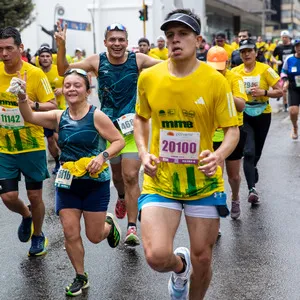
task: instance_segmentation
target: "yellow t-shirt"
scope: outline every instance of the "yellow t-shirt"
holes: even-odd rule
[[[271,45],[267,44],[266,43],[265,47],[267,51],[265,53],[265,57],[268,62],[271,58],[272,54],[274,51],[276,47],[276,44],[274,43],[269,44]]]
[[[50,84],[53,91],[57,88],[62,88],[63,84],[63,80],[64,78],[58,74],[57,66],[52,64],[51,68],[49,72],[45,72]],[[56,101],[57,103],[58,109],[65,110],[66,108],[66,104],[65,97],[62,95],[56,97]]]
[[[148,55],[149,56],[156,59],[160,60],[160,57],[159,57],[153,53],[152,54],[149,50]]]
[[[225,77],[226,78],[231,89],[232,93],[234,97],[241,98],[247,101],[247,95],[245,91],[243,79],[240,75],[235,73],[230,70],[226,70]],[[243,124],[243,112],[237,112],[238,122],[238,126],[244,125]]]
[[[256,46],[258,50],[259,49],[263,47],[265,47],[265,51],[266,49],[266,45],[268,45],[264,42],[256,42]]]
[[[22,117],[18,107],[17,96],[6,91],[8,88],[13,77],[17,77],[17,74],[7,74],[4,68],[4,64],[0,64],[0,153],[13,154],[37,151],[45,149],[44,136],[44,132],[42,127],[25,122]],[[48,80],[42,70],[24,61],[20,72],[23,77],[26,70],[27,75],[27,93],[30,100],[42,103],[54,99],[54,95]]]
[[[239,44],[235,42],[232,42],[230,46],[231,46],[234,52],[236,50],[239,49]]]
[[[225,43],[223,48],[224,48],[228,55],[228,59],[230,62],[232,53],[234,51],[232,47],[228,44]]]
[[[274,52],[275,49],[277,45],[275,44],[277,43],[271,43],[268,47],[268,51]]]
[[[148,55],[153,54],[158,57],[159,57],[159,59],[163,60],[167,60],[168,58],[168,50],[167,48],[163,48],[161,51],[159,48],[154,48],[150,50],[150,54]]]
[[[206,177],[198,168],[199,153],[206,149],[213,151],[212,138],[215,129],[219,127],[228,127],[237,125],[236,111],[230,89],[224,76],[206,64],[201,62],[198,68],[191,74],[181,79],[170,74],[168,68],[168,60],[143,71],[138,79],[138,94],[136,106],[136,113],[146,119],[152,119],[152,128],[150,152],[162,160],[158,165],[157,175],[153,178],[145,175],[143,185],[142,194],[157,194],[175,199],[192,200],[208,197],[214,193],[224,191],[224,185],[221,168],[219,166],[216,173],[213,177]],[[193,165],[189,160],[180,160],[190,155],[196,158]],[[176,160],[183,163],[170,162],[178,153]]]
[[[235,73],[230,70],[226,70],[225,77],[226,78],[230,88],[234,97],[241,98],[247,101],[247,96],[245,91],[243,79],[239,74]],[[223,130],[219,128],[215,131],[213,139],[214,142],[222,142],[224,138],[224,134]],[[237,112],[238,122],[238,126],[242,126],[243,124],[243,112]]]
[[[233,72],[240,74],[243,78],[245,88],[247,96],[247,101],[251,102],[256,101],[265,102],[269,100],[269,97],[265,96],[256,97],[252,97],[250,90],[251,87],[256,86],[264,90],[269,90],[269,88],[275,85],[280,79],[279,75],[268,65],[260,62],[256,62],[256,64],[252,72],[246,73],[244,69],[244,63],[232,69]],[[269,103],[263,113],[271,113],[271,107]]]

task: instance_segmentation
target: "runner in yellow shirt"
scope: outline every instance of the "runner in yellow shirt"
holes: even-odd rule
[[[217,34],[216,32],[215,41],[217,46],[223,47],[226,51],[228,55],[230,61],[231,61],[231,57],[232,53],[234,50],[230,45],[226,43],[226,34],[223,32],[218,32]],[[228,67],[230,67],[229,64]]]
[[[168,50],[165,46],[165,38],[163,36],[159,36],[157,39],[157,47],[150,50],[150,54],[159,57],[159,59],[163,60],[167,60],[168,58]]]
[[[243,64],[232,69],[232,71],[237,73],[243,77],[247,98],[246,106],[244,112],[244,128],[247,134],[246,142],[244,152],[244,171],[249,191],[248,202],[254,205],[260,203],[259,196],[254,185],[258,182],[258,172],[257,165],[262,153],[263,148],[269,129],[271,122],[271,107],[269,103],[269,97],[274,98],[281,97],[283,93],[279,82],[280,78],[278,75],[269,65],[262,63],[256,61],[257,53],[256,43],[251,39],[247,39],[240,42],[240,51]],[[269,90],[271,86],[273,90]]]
[[[233,51],[237,50],[239,47],[239,37],[238,36],[234,36],[234,39],[230,46],[232,47]]]
[[[28,254],[31,256],[38,256],[46,254],[47,240],[42,231],[42,226],[44,217],[45,209],[42,197],[42,190],[43,180],[49,177],[47,166],[43,128],[26,122],[21,115],[18,105],[18,98],[21,99],[26,95],[22,93],[18,82],[12,80],[19,72],[23,78],[26,73],[27,80],[29,103],[32,109],[44,111],[50,110],[56,108],[56,105],[53,92],[46,76],[41,70],[26,62],[22,61],[21,56],[24,48],[19,31],[12,27],[8,27],[0,29],[0,60],[4,61],[0,65],[0,90],[1,94],[0,103],[1,109],[0,120],[0,192],[2,200],[7,207],[12,211],[20,214],[23,218],[18,230],[18,237],[21,242],[28,242],[31,238],[31,246]],[[21,174],[24,174],[27,193],[31,208],[27,207],[19,198],[18,183]]]
[[[257,38],[256,45],[257,50],[258,49],[262,48],[266,46],[266,44],[263,40],[261,36],[258,36]]]
[[[52,64],[52,52],[50,48],[46,46],[44,46],[39,49],[39,64],[41,68],[46,75],[48,79],[56,98],[57,105],[59,109],[64,110],[66,109],[66,102],[63,94],[62,93],[63,77],[59,76],[58,71],[56,65]],[[56,132],[52,129],[44,128],[44,134],[47,139],[48,149],[55,161],[55,166],[51,174],[56,175],[58,171],[60,166],[59,159],[59,148],[57,144],[58,137]]]
[[[76,48],[75,51],[75,55],[72,59],[72,63],[75,63],[81,61],[86,57],[83,56],[83,52],[81,48]]]
[[[139,52],[150,56],[151,57],[156,59],[160,59],[159,57],[152,53],[151,54],[150,47],[150,43],[148,39],[146,38],[140,38],[138,42],[139,50]]]
[[[168,287],[170,299],[194,299],[203,299],[210,282],[212,249],[218,235],[219,217],[228,214],[221,169],[219,165],[234,149],[238,141],[238,133],[236,112],[231,92],[226,79],[215,70],[196,58],[196,50],[201,41],[199,17],[189,10],[178,9],[169,13],[161,27],[166,35],[170,59],[143,71],[139,76],[134,131],[135,138],[144,169],[144,178],[142,194],[139,199],[139,208],[141,219],[142,238],[147,261],[152,268],[159,272],[172,272]],[[173,252],[174,237],[181,219],[182,210],[184,211],[189,234],[192,254],[186,247],[179,247]],[[217,151],[213,153],[212,136],[217,127],[224,127],[225,135],[224,141]],[[148,152],[148,144],[150,125],[148,121],[152,118],[150,150]],[[189,284],[192,267],[193,273]]]
[[[225,160],[228,179],[231,189],[232,194],[231,197],[232,202],[231,209],[231,217],[236,220],[240,215],[240,201],[239,192],[241,179],[240,172],[241,159],[243,156],[244,147],[246,139],[246,134],[243,128],[243,112],[247,98],[244,87],[243,78],[239,75],[225,68],[228,61],[228,55],[223,47],[215,46],[208,51],[207,58],[207,64],[219,71],[227,80],[231,89],[238,117],[238,123],[240,134],[239,142],[232,154]],[[217,150],[220,146],[223,140],[224,136],[223,130],[220,128],[216,130],[213,138],[214,146],[214,150]],[[224,164],[221,168],[224,169]]]

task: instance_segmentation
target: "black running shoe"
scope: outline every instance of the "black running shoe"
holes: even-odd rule
[[[28,242],[31,238],[32,235],[34,231],[33,223],[31,215],[30,217],[24,218],[22,218],[22,221],[18,229],[18,237],[21,242]],[[30,205],[28,205],[29,211],[30,209]]]
[[[111,229],[109,235],[107,236],[107,240],[110,247],[113,248],[117,247],[120,241],[121,237],[121,230],[113,215],[114,214],[108,213],[107,212],[106,219],[105,223],[106,222],[111,225]]]
[[[89,287],[88,275],[85,271],[84,275],[78,274],[76,274],[76,276],[74,279],[73,283],[66,287],[66,295],[69,296],[76,296],[81,294],[83,289],[85,289]]]

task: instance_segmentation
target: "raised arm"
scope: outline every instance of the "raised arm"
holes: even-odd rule
[[[95,54],[79,62],[75,63],[69,64],[66,58],[66,35],[67,27],[66,23],[63,29],[58,21],[57,26],[57,31],[54,35],[56,42],[58,50],[57,55],[57,64],[58,72],[61,77],[62,77],[66,70],[73,68],[83,69],[87,72],[93,72],[97,76],[98,72],[99,60],[99,55]]]
[[[18,83],[17,83],[20,87],[18,94],[17,94],[19,106],[20,111],[25,121],[33,124],[45,127],[51,129],[57,129],[58,121],[63,111],[57,110],[52,110],[50,109],[56,108],[56,104],[55,100],[51,100],[47,102],[38,104],[45,110],[44,112],[32,112],[32,105],[36,102],[31,101],[26,93],[26,87],[27,73],[24,74],[24,79],[18,71]],[[46,112],[46,108],[48,108],[51,110]]]
[[[19,108],[22,115],[25,121],[27,122],[47,128],[52,129],[57,129],[58,125],[58,121],[56,120],[59,120],[62,113],[62,111],[60,110],[54,110],[42,112],[33,112],[30,106],[29,101],[30,101],[27,94],[25,98],[19,95]]]

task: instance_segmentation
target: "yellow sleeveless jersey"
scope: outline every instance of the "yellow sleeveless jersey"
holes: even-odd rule
[[[19,110],[18,105],[17,96],[6,91],[8,88],[13,77],[17,77],[17,74],[7,74],[4,68],[4,64],[0,64],[0,153],[15,154],[36,151],[45,149],[44,136],[44,132],[42,127],[25,122]],[[54,99],[54,95],[50,85],[46,76],[42,70],[24,61],[20,72],[23,78],[25,70],[27,74],[27,93],[30,100],[42,103]]]
[[[246,73],[244,69],[244,63],[232,69],[233,72],[237,73],[243,77],[244,84],[247,96],[247,101],[251,102],[252,101],[258,101],[265,102],[269,100],[269,97],[265,96],[256,97],[252,97],[250,90],[251,87],[256,86],[264,90],[269,90],[269,88],[275,85],[280,79],[279,75],[268,65],[260,62],[256,62],[256,64],[252,72]],[[263,113],[271,113],[271,107],[269,103]]]
[[[57,66],[53,64],[52,65],[50,71],[45,73],[48,79],[50,84],[53,91],[57,88],[62,88],[63,84],[63,80],[64,78],[58,74]],[[62,95],[58,96],[55,96],[58,108],[58,109],[65,110],[66,108],[66,104],[65,97]]]
[[[213,151],[212,138],[215,128],[237,126],[236,112],[231,92],[227,82],[223,75],[204,63],[200,63],[196,71],[186,77],[180,78],[170,75],[168,68],[168,60],[144,70],[139,77],[138,86],[138,94],[136,106],[136,113],[146,119],[152,119],[152,128],[150,152],[160,158],[157,175],[153,178],[145,175],[142,194],[159,194],[166,197],[185,200],[194,200],[209,196],[216,192],[224,191],[224,185],[220,166],[213,177],[207,177],[198,169],[199,161],[199,154],[206,149]]]

